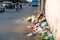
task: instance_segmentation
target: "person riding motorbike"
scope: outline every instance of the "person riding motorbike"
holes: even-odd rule
[[[19,7],[19,2],[17,2],[16,5],[16,11],[19,11],[20,5]]]

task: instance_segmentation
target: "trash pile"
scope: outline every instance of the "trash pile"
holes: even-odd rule
[[[33,32],[32,32],[26,35],[28,36],[32,36],[34,34],[39,34],[39,40],[54,40],[54,39],[49,27],[45,17],[44,14],[39,14],[41,15],[35,16],[33,15],[28,17],[27,20],[29,22],[35,25],[32,26],[30,25],[27,26],[28,29],[33,29]]]

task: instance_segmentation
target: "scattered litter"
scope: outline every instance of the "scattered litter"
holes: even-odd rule
[[[32,33],[28,33],[30,34],[27,34],[27,36],[32,36]]]
[[[29,22],[36,25],[32,26],[30,25],[26,27],[29,29],[33,29],[33,32],[32,32],[26,35],[28,36],[32,36],[34,34],[41,34],[39,36],[39,40],[54,40],[52,33],[51,34],[50,29],[46,20],[45,16],[43,14],[39,14],[41,15],[35,16],[33,15],[28,17],[27,20],[27,22]]]

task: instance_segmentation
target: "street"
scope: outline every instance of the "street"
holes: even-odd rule
[[[1,12],[0,15],[0,40],[34,40],[30,38],[23,34],[23,32],[26,32],[24,30],[28,31],[25,29],[27,28],[25,28],[28,23],[26,21],[26,17],[27,17],[33,14],[33,15],[35,14],[31,12],[36,11],[37,7],[24,6],[23,9],[18,10],[20,11],[16,11],[15,9],[6,9],[6,11],[5,12]]]

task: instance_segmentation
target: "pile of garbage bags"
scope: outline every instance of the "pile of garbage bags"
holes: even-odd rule
[[[27,17],[27,22],[29,22],[35,25],[32,26],[30,25],[27,26],[28,29],[33,29],[33,32],[32,32],[26,35],[28,36],[32,36],[34,34],[39,34],[39,40],[54,40],[52,33],[50,30],[50,29],[47,22],[45,17],[44,14],[41,14],[37,16],[32,15],[32,16]]]

